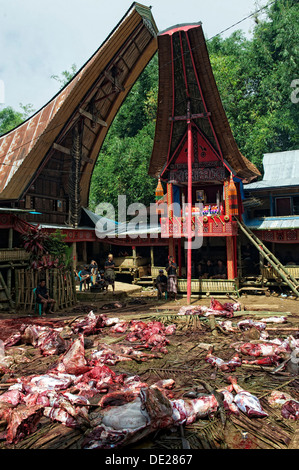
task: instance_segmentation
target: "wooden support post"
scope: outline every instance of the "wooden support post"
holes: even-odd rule
[[[192,126],[190,116],[190,102],[188,102],[188,108],[187,113],[188,121],[187,119],[188,129],[188,206],[187,229],[188,238],[187,257],[187,304],[191,304],[191,287],[192,265],[192,238],[191,234],[192,210],[192,149]]]
[[[167,183],[167,203],[168,217],[170,222],[168,223],[172,223],[173,217],[173,188],[172,183]],[[169,256],[171,256],[175,257],[175,252],[173,235],[171,230],[169,228]]]
[[[182,261],[181,238],[179,238],[177,242],[178,252],[178,274],[180,278],[182,274]]]
[[[226,237],[227,258],[227,279],[231,280],[236,278],[235,265],[235,256],[234,241],[233,237]]]
[[[154,265],[154,248],[151,244],[150,249],[150,253],[151,263],[151,267],[155,266]]]
[[[11,285],[12,275],[12,271],[11,267],[10,267],[7,272],[7,288],[10,295],[11,295]],[[13,248],[13,228],[9,228],[8,239],[8,248],[11,249]]]
[[[81,242],[83,243],[82,258],[85,265],[87,262],[87,242],[85,241]]]
[[[239,236],[237,239],[238,261],[238,279],[240,280],[242,277],[242,258],[241,245],[241,241]]]
[[[73,242],[72,245],[72,259],[73,269],[76,269],[77,267],[77,257],[76,242]]]

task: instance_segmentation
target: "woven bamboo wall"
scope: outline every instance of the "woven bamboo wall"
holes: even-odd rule
[[[70,307],[76,303],[76,295],[75,286],[72,275],[70,271],[63,272],[56,269],[48,270],[43,273],[35,272],[33,270],[25,269],[15,269],[15,303],[17,308],[24,311],[33,311],[35,304],[35,302],[33,290],[38,284],[41,278],[46,279],[46,285],[49,291],[50,296],[56,300],[55,310]]]

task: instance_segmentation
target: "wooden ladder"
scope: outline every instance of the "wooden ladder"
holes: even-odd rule
[[[237,221],[238,225],[241,230],[247,237],[252,244],[257,248],[259,252],[269,263],[278,275],[290,288],[297,297],[299,297],[299,287],[298,282],[287,270],[280,262],[275,256],[262,242],[251,230],[249,227],[248,227],[236,217],[234,219]]]

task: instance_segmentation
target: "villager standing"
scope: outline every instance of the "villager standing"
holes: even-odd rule
[[[104,266],[105,270],[104,278],[106,282],[106,292],[108,292],[108,286],[111,285],[114,293],[115,287],[115,264],[113,260],[113,255],[111,254],[109,254]]]
[[[168,276],[167,283],[167,291],[169,295],[169,299],[171,300],[171,295],[174,294],[174,298],[176,301],[177,291],[177,265],[174,261],[173,256],[169,256],[169,261],[167,266],[166,267],[166,271]]]
[[[89,268],[92,276],[96,276],[98,271],[98,265],[96,261],[95,260],[91,260],[91,262]]]
[[[91,280],[93,285],[95,284],[97,275],[98,273],[98,265],[96,261],[95,260],[91,260],[91,262],[89,266],[89,268],[91,275]]]

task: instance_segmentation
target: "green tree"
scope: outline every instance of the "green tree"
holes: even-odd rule
[[[31,104],[23,105],[20,102],[20,107],[22,111],[16,111],[10,106],[3,108],[0,112],[0,136],[8,132],[19,125],[31,115],[34,111]]]
[[[60,89],[61,89],[73,78],[77,71],[77,67],[75,63],[73,63],[69,71],[67,70],[62,71],[60,76],[58,75],[51,75],[50,79],[51,78],[55,80],[60,83]]]
[[[158,78],[158,62],[156,54],[132,88],[110,128],[100,153],[92,176],[89,203],[91,209],[95,210],[99,203],[107,202],[113,204],[117,208],[118,195],[127,195],[127,205],[138,202],[148,205],[154,201],[155,194],[156,180],[148,175],[148,167],[154,139],[157,102]]]
[[[298,77],[299,39],[299,3],[294,0],[280,0],[269,5],[266,18],[261,20],[257,17],[252,40],[246,40],[240,32],[233,33],[230,37],[224,40],[218,37],[213,38],[208,44],[212,66],[220,94],[235,138],[240,149],[245,156],[262,169],[262,157],[264,153],[289,150],[298,148],[299,126],[299,106],[293,103],[290,98],[292,90],[291,85],[292,81]]]

